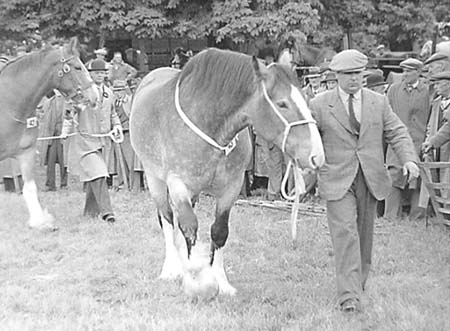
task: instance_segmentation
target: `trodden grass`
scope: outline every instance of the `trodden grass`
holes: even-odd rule
[[[450,330],[450,238],[448,230],[402,220],[391,224],[381,219],[376,223],[373,268],[363,300],[364,311],[360,314],[347,316],[336,310],[333,254],[325,217],[302,215],[299,224],[299,244],[295,251],[291,246],[287,213],[258,207],[236,206],[231,213],[230,235],[225,250],[226,269],[231,283],[239,291],[235,297],[218,297],[210,301],[193,300],[185,296],[177,282],[165,282],[157,279],[162,265],[164,251],[163,236],[156,219],[154,205],[147,193],[112,192],[112,199],[118,219],[116,225],[81,217],[84,198],[80,185],[72,183],[70,190],[40,194],[41,201],[56,217],[60,230],[54,233],[42,233],[26,228],[27,211],[21,196],[0,192],[0,330]],[[213,200],[203,195],[196,209],[200,223],[200,240],[205,243],[208,239],[208,229],[214,215]]]

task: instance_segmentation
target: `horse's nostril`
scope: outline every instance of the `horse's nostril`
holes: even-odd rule
[[[311,156],[310,160],[311,164],[313,167],[313,169],[317,169],[319,166],[318,161],[316,159],[317,156]]]

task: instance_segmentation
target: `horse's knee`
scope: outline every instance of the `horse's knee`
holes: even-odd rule
[[[229,230],[228,223],[230,210],[227,210],[216,217],[216,220],[211,227],[211,238],[213,247],[211,248],[216,249],[218,249],[224,246],[229,234]]]

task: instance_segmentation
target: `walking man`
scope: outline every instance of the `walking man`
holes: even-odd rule
[[[115,222],[115,217],[112,208],[106,179],[109,174],[107,165],[109,160],[105,160],[105,156],[109,156],[111,151],[104,152],[111,144],[109,136],[101,137],[97,135],[107,134],[112,129],[113,136],[120,140],[123,138],[122,128],[118,117],[114,109],[114,96],[112,91],[104,85],[104,80],[107,70],[106,64],[103,60],[97,59],[90,64],[88,69],[99,93],[99,98],[98,103],[94,106],[87,106],[85,109],[77,111],[74,117],[69,117],[65,119],[63,129],[62,136],[67,136],[71,127],[75,125],[74,132],[80,133],[71,137],[69,148],[69,172],[73,173],[80,176],[80,180],[85,183],[86,197],[84,215],[94,217],[100,216],[104,220],[110,222]]]
[[[338,88],[321,93],[309,102],[322,136],[326,159],[324,166],[318,171],[319,194],[326,200],[328,223],[335,255],[338,304],[343,312],[356,312],[361,310],[361,296],[366,284],[371,264],[374,220],[376,211],[376,202],[385,198],[391,186],[390,179],[384,167],[383,142],[390,144],[397,155],[408,179],[417,178],[420,172],[417,166],[418,158],[406,127],[393,112],[386,97],[363,87],[363,72],[368,61],[365,55],[354,49],[349,49],[336,54],[330,63],[330,69],[337,72]]]

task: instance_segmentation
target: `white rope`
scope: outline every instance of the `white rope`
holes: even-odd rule
[[[224,152],[226,156],[236,147],[237,139],[237,135],[232,139],[228,145],[224,146],[219,145],[217,142],[206,134],[193,123],[182,110],[179,100],[179,86],[180,82],[178,79],[175,89],[175,105],[177,112],[187,126],[196,134],[202,139],[212,146]]]
[[[283,178],[281,186],[281,193],[283,197],[287,200],[294,201],[292,208],[291,215],[291,232],[293,247],[296,248],[297,230],[297,220],[300,203],[299,199],[302,194],[306,193],[306,189],[304,179],[301,172],[301,169],[295,166],[291,159],[287,164],[286,172]],[[287,194],[286,189],[286,185],[290,175],[291,167],[294,174],[295,190],[294,195]]]
[[[65,138],[79,134],[82,136],[86,136],[98,138],[106,137],[110,137],[115,143],[122,143],[124,138],[122,133],[117,139],[114,133],[114,130],[109,131],[111,132],[105,133],[96,133],[76,132],[71,133],[67,135],[65,135],[42,137],[37,138],[38,141],[42,141],[60,139],[65,139]]]

